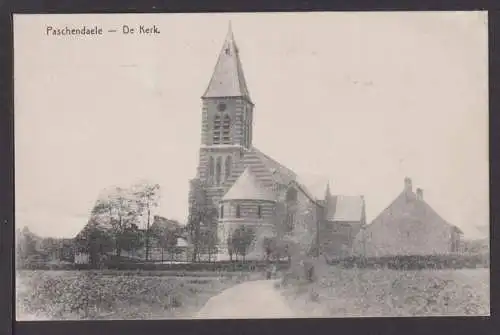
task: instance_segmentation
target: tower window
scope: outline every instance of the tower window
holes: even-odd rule
[[[292,231],[294,226],[295,217],[293,213],[288,213],[287,215],[286,226],[288,232]]]
[[[211,156],[210,155],[208,167],[209,171],[209,177],[213,177],[214,175],[214,158]]]
[[[240,218],[241,217],[240,206],[238,203],[236,206],[236,218]]]
[[[261,219],[262,217],[262,210],[261,205],[258,205],[257,210],[258,218]]]
[[[222,158],[220,157],[218,157],[216,163],[216,169],[215,174],[216,184],[219,185],[221,181],[221,172]]]
[[[218,106],[218,110],[221,112],[225,111],[227,107],[228,106],[224,103],[220,103]]]
[[[287,191],[286,196],[286,201],[289,202],[296,202],[297,200],[297,192],[295,188],[291,188]]]
[[[222,130],[222,134],[223,140],[222,140],[224,144],[230,144],[230,126],[231,120],[229,116],[229,115],[226,114],[224,117],[223,121]]]
[[[229,156],[226,158],[225,165],[225,179],[227,180],[231,174],[232,158],[233,157]]]
[[[220,207],[220,217],[221,219],[224,218],[224,207],[223,203]]]
[[[213,130],[213,143],[216,144],[220,144],[221,138],[220,134],[221,130],[221,120],[220,115],[215,115],[214,119]]]

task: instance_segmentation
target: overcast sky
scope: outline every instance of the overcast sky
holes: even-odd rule
[[[201,96],[206,88],[231,20],[251,95],[256,105],[254,117],[254,145],[297,172],[322,175],[331,179],[332,194],[365,194],[369,221],[389,205],[402,189],[404,176],[412,177],[414,186],[424,188],[424,197],[444,219],[460,227],[469,238],[485,236],[476,226],[487,226],[489,220],[488,141],[487,21],[485,13],[355,13],[104,15],[15,16],[15,88],[16,224],[44,236],[74,236],[87,222],[90,211],[100,191],[115,184],[132,184],[139,180],[158,182],[162,188],[160,215],[186,222],[188,181],[195,176],[200,140]],[[156,36],[124,36],[119,33],[89,38],[45,36],[46,25],[80,27],[84,24],[121,31],[121,25],[156,24],[162,33]]]

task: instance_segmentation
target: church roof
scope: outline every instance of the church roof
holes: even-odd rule
[[[275,197],[273,193],[269,190],[264,187],[258,180],[256,176],[251,172],[250,168],[247,167],[229,190],[222,199],[223,201],[230,200],[254,200],[271,201],[275,201]]]
[[[362,196],[357,196],[337,195],[330,198],[328,202],[328,206],[326,216],[326,220],[330,221],[345,222],[357,222],[362,220],[364,213],[364,200]]]
[[[329,183],[328,178],[319,175],[309,174],[301,174],[296,177],[297,183],[301,185],[308,193],[310,197],[317,201],[325,199],[325,195],[327,191]]]
[[[279,179],[281,182],[288,183],[291,181],[296,179],[297,177],[296,173],[290,169],[286,167],[271,157],[265,154],[261,151],[255,147],[252,147],[251,151],[258,157],[263,165],[274,175],[275,179]]]
[[[233,33],[230,24],[229,27],[228,32],[221,51],[218,58],[214,71],[208,86],[202,98],[231,97],[244,97],[251,101],[245,79],[239,55],[238,48],[234,39]]]

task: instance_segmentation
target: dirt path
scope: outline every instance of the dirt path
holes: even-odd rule
[[[226,290],[216,296],[211,298],[199,312],[195,318],[235,319],[242,318],[291,318],[295,317],[294,313],[289,307],[286,301],[274,287],[275,280],[259,280],[240,284]]]

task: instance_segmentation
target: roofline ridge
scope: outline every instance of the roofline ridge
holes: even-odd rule
[[[263,155],[266,158],[277,164],[279,167],[287,170],[294,174],[295,179],[298,175],[295,171],[290,168],[286,167],[286,166],[270,156],[266,154],[257,148],[255,147],[251,147],[253,148],[259,153]]]
[[[222,56],[225,44],[226,44],[227,37],[226,36],[218,54],[215,64],[213,67],[212,74],[206,89],[203,95],[202,94],[202,98],[205,97],[209,90],[214,79],[217,67]]]

